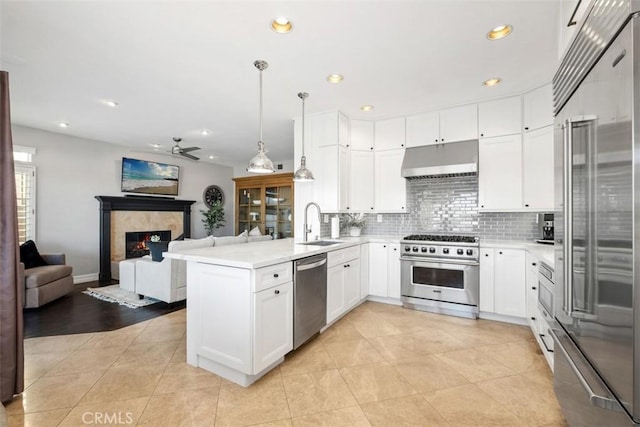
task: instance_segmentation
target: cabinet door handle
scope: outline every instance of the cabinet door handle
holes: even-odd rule
[[[499,251],[499,254],[503,254],[503,252],[501,251]]]
[[[544,341],[544,339],[545,335],[543,334],[539,334],[539,336],[544,346],[546,351],[552,353],[555,351],[551,349],[547,346],[545,339]]]
[[[525,131],[529,130],[529,127],[524,127],[524,129]]]
[[[274,292],[274,294],[278,295],[279,293],[280,295],[280,290],[276,289]]]
[[[534,262],[533,261],[532,266],[536,266],[538,264]]]
[[[525,204],[525,207],[529,207],[529,204]]]
[[[535,321],[536,319],[536,317],[530,317],[531,320]]]
[[[488,257],[489,256],[488,252],[486,255],[485,253],[485,257]]]
[[[279,274],[278,273],[274,273],[273,276],[274,278],[278,278],[279,276]]]
[[[484,133],[481,133],[480,136],[483,137],[484,135]]]
[[[533,285],[532,290],[536,290],[538,288],[534,286]]]

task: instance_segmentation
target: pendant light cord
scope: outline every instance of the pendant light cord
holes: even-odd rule
[[[262,78],[262,69],[260,69],[259,89],[260,93],[260,97],[259,102],[260,102],[259,109],[259,115],[260,113],[259,122],[259,140],[260,146],[263,142],[263,99]]]
[[[305,105],[305,97],[302,97],[302,155],[303,159],[305,155]]]

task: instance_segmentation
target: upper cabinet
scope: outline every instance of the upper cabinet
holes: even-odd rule
[[[522,127],[522,119],[521,96],[515,96],[513,97],[505,98],[487,102],[480,103],[478,106],[479,126],[479,134],[480,138],[484,138],[508,135],[521,133]]]
[[[443,143],[476,139],[478,138],[478,113],[477,104],[471,104],[447,109],[439,111],[408,116],[406,120],[406,147],[413,147]]]
[[[349,120],[345,115],[338,111],[331,111],[329,112],[321,113],[308,116],[305,121],[306,129],[305,135],[310,146],[315,147],[320,147],[336,145],[347,147],[349,143]]]
[[[523,98],[524,110],[524,132],[531,131],[553,124],[553,107],[552,88],[551,83],[524,94]]]
[[[404,148],[405,144],[405,117],[401,117],[397,118],[376,121],[375,124],[374,140],[375,140],[374,146],[376,151],[399,149]]]
[[[522,139],[521,134],[497,137],[481,139],[479,143],[478,199],[479,210],[499,211],[504,210],[522,210]]]
[[[405,150],[400,149],[398,150],[375,151],[375,178],[374,182],[375,194],[374,198],[375,202],[375,211],[380,212],[391,212],[406,213],[406,179],[401,176],[401,168]]]
[[[441,110],[440,113],[440,138],[442,143],[470,140],[478,138],[478,113],[477,104],[472,104]]]
[[[524,208],[528,209],[545,210],[554,210],[554,174],[553,167],[554,163],[553,130],[553,126],[547,126],[524,134],[523,141],[523,196]]]
[[[374,147],[374,121],[356,120],[351,120],[350,129],[350,145],[351,150],[364,151],[373,151]]]
[[[434,112],[413,115],[406,118],[406,147],[414,147],[437,144],[440,143],[440,115],[438,111]]]

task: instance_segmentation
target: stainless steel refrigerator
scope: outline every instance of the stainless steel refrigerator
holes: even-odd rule
[[[555,341],[554,364],[554,390],[570,426],[628,426],[640,421],[640,290],[634,274],[640,270],[640,195],[640,44],[640,18],[634,16],[640,5],[637,0],[595,0],[590,5],[590,12],[565,55],[554,78],[555,146],[555,273],[554,310],[555,324],[551,326]]]

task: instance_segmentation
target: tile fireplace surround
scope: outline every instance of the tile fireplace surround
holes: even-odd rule
[[[182,237],[190,237],[191,223],[191,205],[196,201],[188,200],[179,200],[167,198],[136,196],[119,197],[113,196],[94,196],[100,203],[100,265],[99,282],[110,282],[112,278],[111,272],[112,250],[116,251],[112,242],[112,217],[132,218],[139,217],[149,219],[153,217],[161,218],[174,225],[165,228],[171,230],[173,238]],[[174,213],[182,213],[181,230],[178,225],[180,221]],[[124,249],[122,255],[124,259]]]

